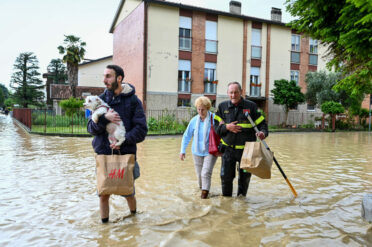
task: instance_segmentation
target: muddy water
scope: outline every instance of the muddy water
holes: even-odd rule
[[[111,200],[110,224],[104,225],[100,223],[95,183],[93,151],[91,147],[91,138],[66,138],[29,135],[14,125],[10,118],[0,114],[0,246],[313,246],[372,246],[372,226],[360,218],[362,196],[368,192],[372,193],[372,135],[365,133],[294,133],[272,134],[267,141],[299,195],[295,200],[276,166],[272,170],[272,179],[266,181],[253,176],[247,198],[221,198],[219,173],[220,159],[216,165],[213,174],[210,200],[200,200],[189,148],[186,161],[180,162],[178,156],[181,137],[161,138],[149,138],[139,145],[138,158],[141,168],[141,177],[135,182],[139,213],[134,217],[127,217],[129,211],[123,198],[114,196]]]

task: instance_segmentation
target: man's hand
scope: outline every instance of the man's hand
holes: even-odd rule
[[[238,133],[242,131],[242,127],[237,125],[238,121],[233,121],[235,122],[232,122],[226,125],[226,129],[231,132],[236,133]]]
[[[114,144],[110,144],[110,147],[111,149],[120,150],[120,146],[117,146],[113,143]]]
[[[180,153],[180,155],[179,156],[182,161],[184,161],[185,157],[185,154],[184,153]]]
[[[121,120],[121,119],[118,113],[117,114],[114,110],[110,109],[104,116],[105,116],[105,118],[111,122],[119,125],[119,124]]]
[[[262,140],[266,138],[265,134],[263,134],[265,133],[261,131],[257,133],[256,132],[256,136]]]

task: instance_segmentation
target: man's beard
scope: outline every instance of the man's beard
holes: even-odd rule
[[[117,79],[115,82],[111,84],[111,88],[109,90],[113,92],[118,88],[118,84]]]

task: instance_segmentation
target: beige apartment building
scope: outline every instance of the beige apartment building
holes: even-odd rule
[[[306,72],[324,70],[326,62],[323,58],[326,49],[320,45],[318,41],[300,34],[286,26],[281,20],[281,9],[271,8],[271,20],[263,19],[242,15],[240,2],[230,1],[230,13],[167,1],[153,0],[122,0],[113,21],[110,31],[113,35],[113,62],[123,67],[125,72],[125,80],[135,85],[137,94],[144,104],[147,110],[178,109],[192,105],[195,99],[202,95],[210,97],[215,107],[222,101],[227,99],[227,83],[236,81],[242,84],[244,97],[257,103],[259,107],[265,111],[269,118],[270,113],[282,111],[281,107],[273,104],[270,90],[273,89],[274,81],[280,79],[295,80],[305,93],[306,89],[305,78]],[[300,112],[315,111],[314,107],[303,104],[295,110]]]

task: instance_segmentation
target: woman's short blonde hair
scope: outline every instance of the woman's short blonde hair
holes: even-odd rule
[[[211,107],[211,102],[209,98],[204,96],[200,96],[202,97],[198,97],[195,101],[195,107],[204,106],[208,111]]]

